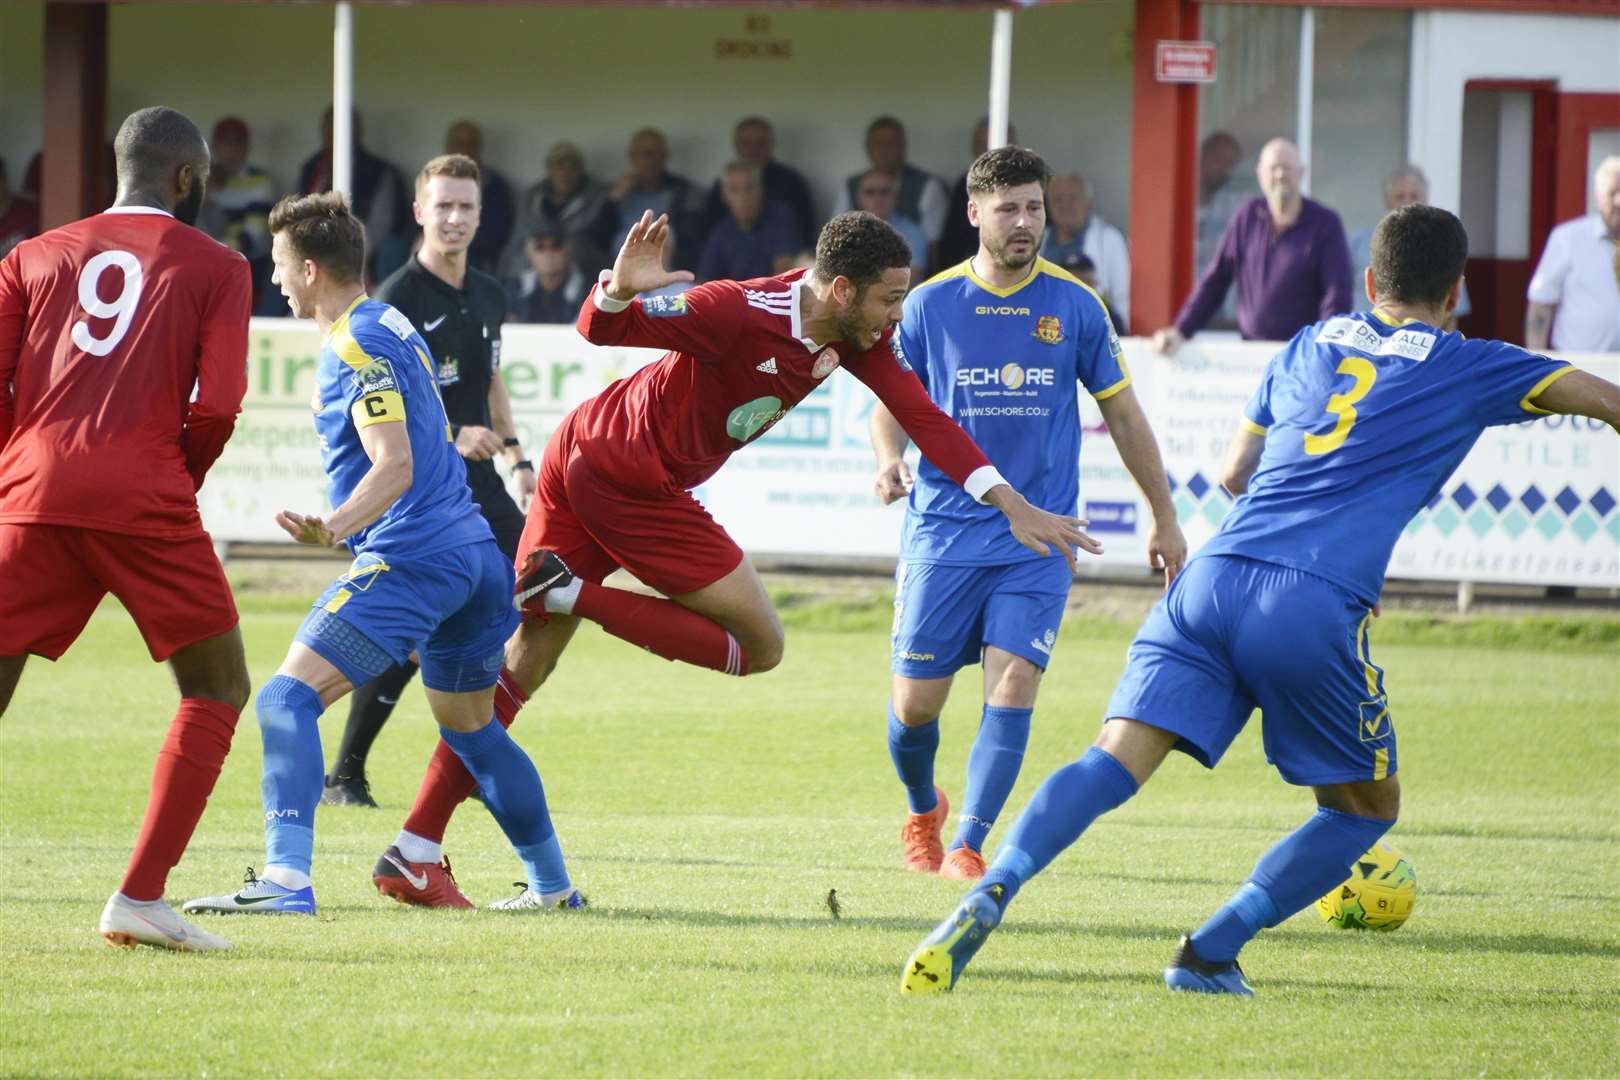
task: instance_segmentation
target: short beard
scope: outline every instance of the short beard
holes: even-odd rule
[[[1021,259],[1010,256],[1008,250],[1009,244],[1005,242],[993,242],[987,239],[983,243],[994,266],[1007,270],[1020,270],[1029,266],[1038,255],[1040,244],[1038,237],[1031,240],[1029,254]]]
[[[176,203],[173,213],[175,218],[184,224],[194,226],[199,216],[203,201],[205,185],[201,182],[194,180],[189,193],[184,199]]]

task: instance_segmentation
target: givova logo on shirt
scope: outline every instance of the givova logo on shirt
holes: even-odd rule
[[[783,409],[781,399],[775,396],[764,396],[739,406],[729,414],[726,424],[726,434],[740,442],[746,442],[769,427],[786,414],[787,410]]]
[[[999,368],[979,367],[960,368],[956,374],[956,382],[959,387],[998,387],[1005,390],[1014,391],[1029,387],[1055,386],[1055,368],[1025,367],[1012,363],[1008,363]]]

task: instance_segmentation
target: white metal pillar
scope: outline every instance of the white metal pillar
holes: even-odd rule
[[[992,149],[1007,145],[1008,140],[1013,13],[1009,10],[1002,9],[994,12],[991,45],[987,146]]]
[[[1310,194],[1312,179],[1311,163],[1313,131],[1315,13],[1313,7],[1306,6],[1301,9],[1296,140],[1301,159],[1306,168],[1301,187],[1304,194]]]
[[[353,9],[349,0],[341,0],[335,6],[333,91],[333,112],[332,189],[353,198],[353,118],[354,112],[353,73]]]

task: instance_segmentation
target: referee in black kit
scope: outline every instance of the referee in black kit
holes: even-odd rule
[[[533,464],[525,458],[513,424],[508,395],[498,373],[506,300],[498,279],[468,265],[468,254],[480,217],[480,173],[478,164],[466,155],[450,154],[430,159],[416,178],[414,214],[424,233],[420,250],[375,290],[375,298],[391,305],[407,316],[429,345],[438,367],[439,387],[457,449],[465,461],[471,494],[509,560],[514,559],[524,524],[524,513],[537,485]],[[355,691],[336,766],[326,778],[322,804],[374,806],[364,768],[372,744],[419,665],[407,660]],[[524,506],[513,501],[494,465],[496,454],[505,456]]]

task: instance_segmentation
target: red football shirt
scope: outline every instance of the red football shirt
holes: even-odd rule
[[[689,490],[711,477],[735,451],[760,436],[841,366],[872,389],[927,458],[977,498],[1003,480],[969,436],[933,403],[915,374],[894,355],[888,330],[874,347],[862,352],[849,342],[818,343],[802,335],[800,302],[807,271],[797,270],[780,276],[746,281],[713,281],[676,296],[617,302],[605,296],[599,284],[586,299],[576,327],[593,344],[660,347],[671,351],[578,407],[573,418],[577,438],[594,446],[597,464],[657,460],[675,485]]]
[[[252,283],[245,258],[158,209],[119,207],[24,241],[0,262],[0,523],[44,523],[163,538],[185,538],[203,532],[194,493],[230,436],[246,390],[247,333]]]

